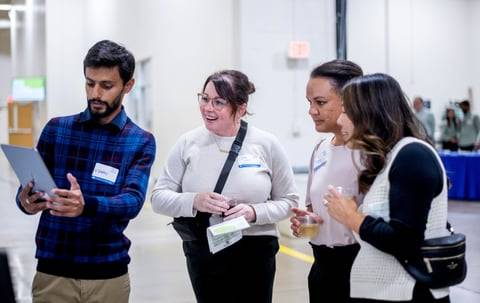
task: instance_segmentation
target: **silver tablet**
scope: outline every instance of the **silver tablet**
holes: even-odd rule
[[[40,191],[52,196],[51,190],[57,187],[44,162],[38,151],[36,149],[28,148],[5,144],[1,144],[1,147],[20,182],[25,187],[31,180],[34,184],[33,191],[35,192]]]

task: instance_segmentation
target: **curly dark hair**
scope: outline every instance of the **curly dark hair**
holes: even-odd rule
[[[387,155],[402,138],[409,136],[423,140],[431,144],[420,122],[416,117],[409,105],[408,100],[397,81],[389,75],[377,73],[354,78],[343,87],[342,95],[345,113],[353,123],[354,129],[351,140],[353,146],[362,150],[362,163],[365,168],[359,175],[359,190],[363,193],[367,192],[376,177],[384,167]]]

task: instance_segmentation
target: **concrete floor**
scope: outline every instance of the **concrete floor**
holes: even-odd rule
[[[127,230],[127,234],[133,243],[130,252],[132,259],[130,274],[132,290],[130,302],[195,302],[188,277],[180,240],[171,227],[166,225],[171,219],[153,213],[148,201],[138,218],[132,221]],[[0,192],[3,200],[0,204],[0,221],[2,225],[0,232],[0,247],[7,247],[10,256],[18,302],[31,302],[30,289],[36,263],[35,258],[34,236],[39,216],[26,216],[16,208],[14,201],[17,185],[16,179],[2,155],[0,158]],[[452,302],[465,303],[480,302],[480,240],[478,225],[480,217],[480,203],[452,201],[449,206],[449,219],[457,231],[467,234],[467,255],[469,270],[467,278],[462,284],[451,289]],[[310,267],[309,263],[279,252],[277,259],[277,271],[274,290],[274,302],[308,302],[306,278]],[[312,255],[306,240],[288,237],[288,223],[284,222],[280,227],[283,234],[279,242],[284,245],[306,254]],[[298,187],[304,192],[306,180],[305,175],[297,175]]]

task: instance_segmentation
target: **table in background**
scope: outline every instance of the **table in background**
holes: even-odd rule
[[[480,153],[476,152],[471,153],[465,152],[440,152],[439,154],[444,165],[451,183],[451,187],[448,193],[449,199],[466,200],[473,200],[480,201]]]

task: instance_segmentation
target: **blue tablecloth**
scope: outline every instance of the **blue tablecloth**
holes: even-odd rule
[[[451,183],[451,187],[448,193],[450,199],[467,200],[475,200],[480,201],[480,153],[476,152],[472,153],[452,152],[448,153],[444,152],[440,152],[440,156],[444,165]]]

